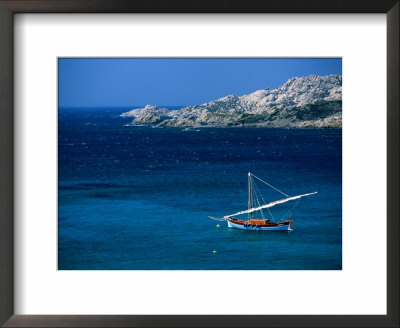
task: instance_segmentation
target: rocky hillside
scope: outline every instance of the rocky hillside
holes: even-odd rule
[[[340,128],[342,124],[342,76],[338,75],[321,76],[312,75],[305,77],[294,77],[281,86],[272,90],[268,89],[259,90],[247,95],[240,96],[230,95],[201,105],[184,107],[178,110],[171,110],[148,105],[143,108],[135,109],[122,114],[121,116],[134,118],[132,124],[151,125],[163,127],[225,126],[287,127],[296,128]]]

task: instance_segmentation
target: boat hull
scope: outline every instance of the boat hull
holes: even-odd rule
[[[268,226],[252,225],[233,222],[231,220],[227,220],[227,224],[229,228],[239,229],[243,230],[262,231],[291,231],[293,230],[290,223],[289,222],[280,224],[278,224],[275,226]]]

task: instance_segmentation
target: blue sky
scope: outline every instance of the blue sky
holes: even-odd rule
[[[296,59],[282,58],[278,59],[268,58],[247,59],[185,58],[166,59],[156,58],[60,58],[58,62],[59,100],[59,107],[131,107],[149,104],[169,106],[192,105],[201,104],[230,94],[243,95],[268,87],[272,89],[281,85],[294,76],[342,74],[342,61],[338,58],[308,58]]]

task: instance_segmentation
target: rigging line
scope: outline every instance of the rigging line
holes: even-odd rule
[[[250,190],[247,192],[249,193],[248,198],[248,208],[251,208],[250,195]],[[248,213],[247,219],[250,220],[251,220],[253,214],[252,213]],[[249,182],[249,188],[252,188],[251,181],[251,177],[250,175]]]
[[[262,200],[262,196],[261,193],[258,188],[258,187],[252,179],[252,182],[254,187],[256,198],[256,200],[258,204],[258,206],[261,206],[262,203],[260,203],[260,197]],[[260,209],[262,219],[264,219],[264,216],[263,211],[264,210]]]
[[[260,204],[260,203],[258,198],[257,197],[256,202],[258,205],[259,208]],[[261,216],[263,216],[262,210],[260,210]]]
[[[291,197],[290,196],[281,191],[268,183],[254,175],[255,174],[250,173],[250,175],[256,178],[273,189],[279,192],[287,197]]]
[[[261,206],[260,199],[262,200],[263,204],[265,204],[265,200],[264,200],[260,191],[256,183],[252,180],[253,182],[254,188],[257,196],[257,200],[260,207]],[[265,219],[264,214],[262,208],[260,211],[261,213],[262,219]]]
[[[254,184],[257,191],[260,196],[260,197],[264,204],[265,203],[266,203],[257,185],[255,184]]]
[[[252,179],[251,175],[249,178],[252,189],[252,196],[253,196],[252,198],[254,207],[258,207],[259,205],[258,199],[256,191],[256,187],[253,180]]]
[[[252,184],[253,198],[254,204],[257,205],[259,205],[255,207],[257,207],[260,206],[259,199],[257,191],[257,187],[253,180],[251,176],[250,175],[251,186]]]
[[[266,203],[263,197],[261,192],[260,191],[258,187],[255,183],[254,181],[253,185],[254,183],[255,188],[260,196],[261,199],[264,205]],[[274,219],[274,218],[270,210],[269,209],[268,207],[267,209],[272,219],[273,221]],[[264,219],[263,211],[262,209],[260,210],[263,218]]]
[[[288,216],[292,214],[290,213],[292,213],[294,209],[297,205],[299,203],[300,199],[298,199],[294,204],[286,215],[286,217],[290,217]]]
[[[275,219],[272,213],[268,207],[267,209],[272,220],[273,221],[275,221]],[[261,196],[261,198],[264,204],[266,203],[260,191],[258,190]]]
[[[247,206],[248,204],[247,208],[250,208],[250,192],[249,188],[250,188],[249,180],[247,181],[248,185],[247,195],[248,193],[247,197],[248,195],[248,202]],[[250,214],[249,212],[247,215],[247,219],[249,220]]]
[[[276,221],[275,220],[269,208],[267,208],[268,211],[271,216],[272,220],[272,221]]]

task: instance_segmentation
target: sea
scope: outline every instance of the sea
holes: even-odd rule
[[[132,118],[119,117],[127,108],[60,108],[58,116],[58,270],[342,270],[342,129],[233,128],[160,128],[131,125]],[[225,222],[211,220],[208,216],[219,217],[248,209],[248,171],[280,191],[290,196],[317,191],[317,194],[302,198],[299,202],[289,202],[263,212],[266,217],[277,221],[292,211],[289,218],[293,220],[293,231],[247,231],[228,228]],[[255,178],[258,193],[265,203],[284,198],[281,193]]]

